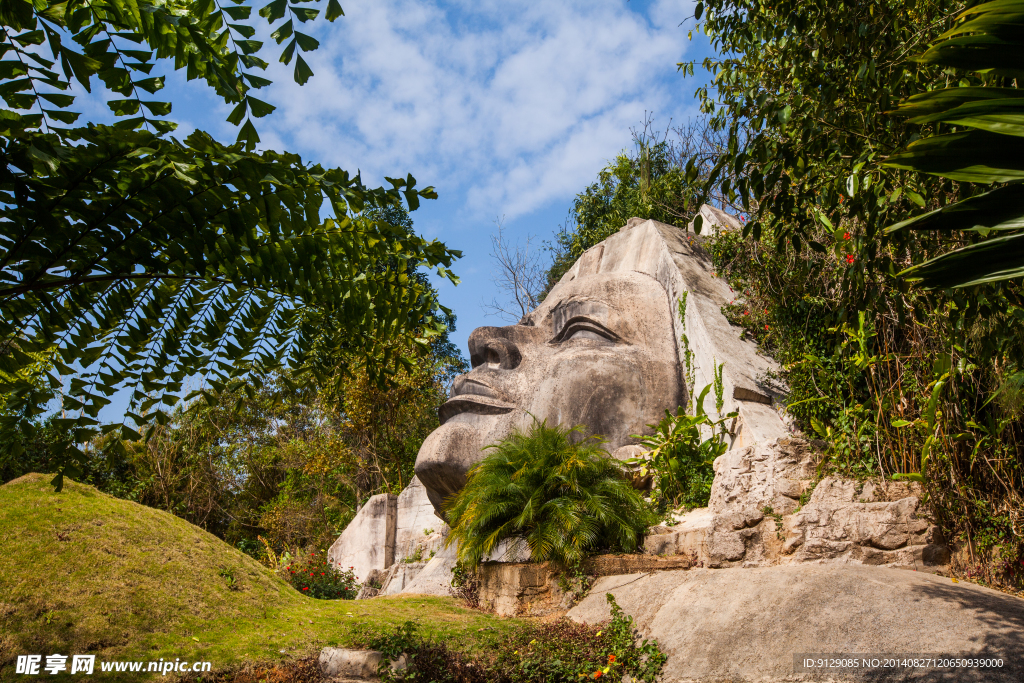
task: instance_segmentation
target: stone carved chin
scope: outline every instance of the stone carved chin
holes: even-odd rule
[[[630,436],[648,431],[645,427],[682,403],[684,392],[673,329],[674,304],[661,284],[650,275],[631,271],[584,275],[557,285],[540,307],[515,326],[476,328],[468,339],[472,370],[454,380],[451,399],[440,408],[441,426],[427,437],[418,454],[415,470],[439,516],[447,499],[463,487],[469,469],[485,455],[483,448],[511,434],[513,430],[529,428],[534,418],[563,426],[586,425],[588,433],[603,435],[609,453],[637,441]]]

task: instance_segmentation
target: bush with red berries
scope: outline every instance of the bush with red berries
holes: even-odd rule
[[[297,590],[303,594],[318,599],[354,599],[360,588],[352,567],[342,568],[332,565],[328,559],[325,550],[300,555],[280,570],[286,580]]]

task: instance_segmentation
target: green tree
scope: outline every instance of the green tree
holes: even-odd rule
[[[1012,577],[1024,554],[1024,545],[1017,514],[1024,499],[1024,464],[1020,446],[1024,428],[1019,415],[1020,358],[1024,357],[1024,299],[1019,278],[926,292],[899,274],[923,276],[925,269],[906,271],[944,254],[982,254],[992,240],[973,230],[948,229],[978,201],[976,182],[991,182],[983,164],[1014,170],[1018,137],[969,130],[976,122],[928,116],[989,85],[1016,90],[1018,73],[957,71],[945,62],[984,69],[983,61],[1001,53],[1019,62],[1013,37],[992,33],[992,22],[1015,11],[995,12],[972,28],[962,25],[943,38],[971,2],[911,0],[827,3],[820,0],[711,0],[698,4],[695,13],[720,56],[704,61],[714,81],[696,92],[712,124],[729,138],[703,188],[733,197],[750,213],[744,233],[708,241],[719,271],[729,277],[738,297],[724,312],[785,365],[791,411],[804,429],[827,442],[828,469],[862,475],[919,475],[928,481],[929,499],[949,535],[988,550],[1001,545],[1003,554],[987,578]],[[918,153],[939,149],[967,135],[987,143],[961,155],[941,154],[930,168]],[[930,229],[885,231],[923,210],[934,212]],[[979,270],[962,269],[963,284],[979,280]],[[900,101],[911,118],[891,115]],[[1006,202],[998,215],[1010,217],[1014,202]],[[1000,155],[986,157],[997,137]],[[980,173],[955,173],[973,164]],[[679,65],[691,75],[694,64]],[[956,251],[977,243],[977,250]]]
[[[538,422],[526,433],[516,432],[501,442],[487,447],[492,451],[470,471],[466,485],[450,502],[446,509],[451,528],[447,542],[457,544],[460,565],[474,567],[504,541],[511,541],[510,551],[527,545],[533,561],[555,560],[566,566],[575,566],[596,549],[607,548],[633,553],[640,543],[652,516],[641,496],[630,484],[620,464],[605,452],[597,438],[581,440],[582,425],[569,429]]]
[[[444,308],[409,268],[431,268],[455,281],[448,268],[460,254],[365,212],[436,197],[431,188],[417,189],[413,178],[389,179],[390,188],[370,189],[346,171],[305,163],[295,154],[252,151],[259,138],[251,119],[269,114],[274,108],[251,94],[270,83],[253,72],[266,67],[250,4],[221,5],[213,0],[9,1],[0,10],[4,59],[0,64],[0,92],[9,107],[0,111],[0,309],[0,388],[8,401],[0,426],[4,458],[20,457],[23,434],[31,438],[34,421],[59,394],[65,411],[55,425],[74,437],[60,460],[54,485],[83,472],[89,456],[80,446],[102,432],[138,439],[137,427],[166,422],[186,383],[198,377],[207,400],[239,389],[254,392],[253,382],[287,367],[296,382],[322,381],[339,373],[341,361],[361,365],[377,382],[409,359],[395,354],[412,346],[425,352],[430,338],[444,332]],[[159,65],[171,65],[191,79],[203,78],[224,101],[237,104],[227,119],[240,127],[237,143],[225,146],[199,130],[181,142],[169,136],[171,104],[143,98],[163,88],[163,77],[150,75]],[[301,53],[318,48],[317,40],[296,29],[319,15],[322,9],[274,0],[259,10],[301,85],[312,75]],[[88,90],[101,81],[117,124],[70,127],[78,120],[69,90],[72,78]],[[130,408],[121,424],[100,426],[97,417],[111,395],[126,385],[132,389]],[[54,355],[53,368],[42,383],[24,372],[41,354]],[[336,0],[327,0],[325,16],[331,22],[343,13]]]
[[[652,433],[648,435],[631,435],[649,450],[640,456],[625,462],[637,467],[637,477],[655,475],[656,503],[660,511],[671,510],[684,506],[688,508],[706,507],[709,502],[714,476],[713,462],[729,448],[723,437],[727,434],[726,422],[739,414],[733,411],[713,421],[703,408],[704,400],[713,385],[707,385],[695,401],[695,415],[687,415],[684,407],[678,407],[675,417],[666,409],[665,416],[658,423],[646,425]]]
[[[642,131],[633,131],[635,148],[632,154],[624,151],[599,172],[597,180],[576,196],[570,214],[571,228],[560,231],[555,238],[553,263],[548,273],[547,289],[551,288],[585,251],[621,229],[630,218],[637,217],[677,225],[687,225],[700,205],[696,201],[706,176],[713,168],[723,150],[724,138],[707,125],[705,118],[665,131],[660,141],[658,132],[653,130],[649,119]],[[719,205],[726,205],[730,202],[724,195],[714,194],[711,201]]]

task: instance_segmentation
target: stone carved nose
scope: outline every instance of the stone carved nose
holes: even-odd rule
[[[485,364],[490,367],[509,370],[516,368],[522,362],[522,354],[518,345],[508,337],[507,328],[489,327],[475,329],[468,341],[471,367],[476,368]]]

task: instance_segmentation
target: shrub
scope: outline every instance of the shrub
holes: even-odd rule
[[[620,681],[627,675],[631,681],[654,683],[667,659],[655,641],[646,639],[641,640],[631,617],[618,606],[612,594],[608,593],[606,598],[611,607],[611,622],[593,625],[579,624],[565,618],[555,622],[534,625],[512,635],[499,653],[496,664],[497,669],[510,672],[512,681],[528,683],[555,681],[575,682],[605,678],[610,681]]]
[[[354,599],[359,590],[360,586],[351,567],[344,570],[331,565],[327,558],[325,551],[315,551],[308,554],[301,554],[281,569],[284,576],[294,588],[303,594],[318,599]]]
[[[452,571],[452,579],[450,583],[449,591],[452,596],[462,601],[468,606],[472,608],[479,608],[479,581],[477,576],[472,570],[457,564]]]
[[[510,540],[514,547],[526,543],[534,561],[552,560],[567,566],[575,565],[599,547],[631,552],[636,549],[653,516],[640,494],[632,488],[620,464],[603,450],[599,436],[574,441],[570,436],[583,430],[582,425],[567,429],[536,421],[528,433],[516,432],[501,442],[487,447],[491,452],[470,471],[466,485],[449,503],[447,510],[452,529],[446,543],[458,542],[458,561],[465,566],[474,566],[506,540]]]
[[[667,409],[664,418],[656,424],[647,425],[654,433],[648,436],[632,435],[650,450],[641,457],[627,460],[628,464],[639,465],[639,475],[646,475],[650,469],[656,475],[656,504],[661,509],[683,507],[692,508],[708,506],[714,476],[713,461],[727,450],[728,446],[724,440],[726,421],[735,417],[737,413],[733,412],[713,421],[704,410],[703,404],[711,385],[704,388],[696,402],[696,415],[687,415],[681,406],[674,417]]]
[[[654,683],[668,659],[654,640],[640,639],[631,618],[621,610],[610,593],[606,595],[612,612],[612,621],[594,625],[578,624],[566,618],[553,622],[527,624],[493,645],[490,659],[473,659],[452,647],[450,641],[425,639],[420,636],[415,622],[407,622],[388,631],[363,632],[356,637],[359,645],[382,651],[384,655],[379,672],[384,681],[408,679],[448,683],[577,683],[586,680],[629,680],[646,683]],[[403,653],[409,655],[409,668],[401,672],[391,672],[387,664]]]

